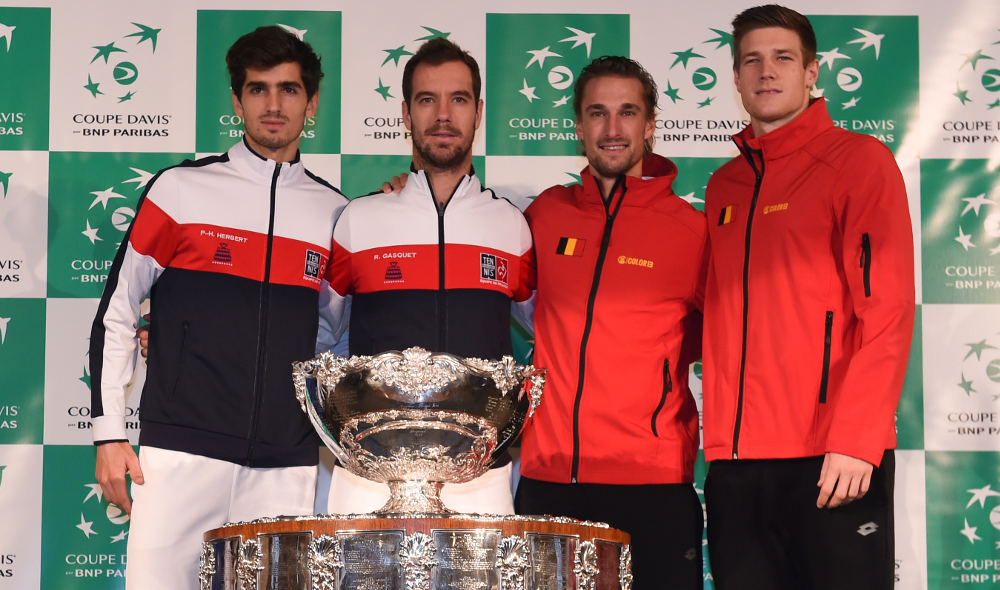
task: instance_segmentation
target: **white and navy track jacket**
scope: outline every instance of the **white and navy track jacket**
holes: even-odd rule
[[[290,364],[313,357],[320,325],[321,340],[336,341],[343,324],[345,300],[332,294],[324,277],[330,254],[330,235],[347,200],[329,184],[306,171],[300,160],[280,164],[255,154],[243,141],[224,154],[162,170],[146,187],[134,221],[115,258],[92,330],[90,353],[94,442],[125,440],[125,391],[134,371],[140,303],[150,294],[152,318],[147,376],[140,407],[140,444],[190,453],[254,467],[276,467],[317,464],[319,441],[294,396]]]
[[[352,355],[365,355],[417,346],[436,352],[447,352],[463,357],[494,359],[511,354],[510,318],[512,301],[526,301],[534,287],[528,264],[532,243],[530,231],[520,210],[481,185],[474,172],[464,177],[444,207],[439,209],[424,171],[414,171],[400,194],[374,194],[350,201],[334,230],[333,257],[326,276],[338,298],[352,298],[349,346]]]

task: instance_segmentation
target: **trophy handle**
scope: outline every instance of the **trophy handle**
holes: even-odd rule
[[[542,395],[545,383],[547,369],[543,368],[532,368],[527,378],[525,379],[523,387],[530,399],[530,405],[527,417],[529,419],[533,416],[542,399]]]

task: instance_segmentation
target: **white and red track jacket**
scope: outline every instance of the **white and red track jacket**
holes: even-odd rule
[[[463,178],[444,207],[439,209],[424,171],[414,171],[400,195],[378,193],[355,199],[345,209],[334,230],[333,259],[326,276],[338,299],[352,298],[349,346],[352,355],[366,355],[418,346],[436,352],[445,352],[464,357],[495,359],[511,354],[510,318],[512,301],[525,301],[533,290],[528,263],[532,244],[530,231],[520,210],[481,185],[474,172]]]
[[[134,371],[140,304],[150,293],[152,317],[147,375],[140,408],[140,444],[195,454],[254,467],[275,467],[317,464],[319,441],[294,396],[290,364],[313,357],[316,348],[319,315],[323,317],[322,341],[334,342],[342,328],[345,301],[332,295],[324,276],[330,255],[329,246],[334,224],[347,201],[335,188],[306,171],[300,160],[282,164],[260,157],[241,141],[226,153],[162,170],[146,187],[134,221],[115,258],[91,333],[91,353],[93,437],[96,443],[125,439],[125,391]]]

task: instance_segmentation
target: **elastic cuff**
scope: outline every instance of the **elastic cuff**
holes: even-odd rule
[[[94,442],[113,441],[128,440],[125,421],[125,417],[121,415],[106,415],[101,417],[92,418],[92,434]]]

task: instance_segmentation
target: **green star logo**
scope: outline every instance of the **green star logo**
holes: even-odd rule
[[[126,50],[121,49],[114,46],[114,42],[101,46],[95,46],[92,48],[98,50],[94,57],[90,63],[94,63],[98,59],[103,57],[105,65],[107,64],[112,53],[118,52],[127,53]]]
[[[662,93],[671,99],[675,105],[679,100],[684,100],[679,95],[679,89],[673,87],[668,79],[668,86],[667,90]]]
[[[981,360],[982,354],[986,349],[997,349],[997,347],[988,344],[985,339],[976,343],[970,343],[966,344],[970,349],[964,358],[967,359],[975,353],[977,360]]]
[[[983,393],[992,396],[993,401],[1000,399],[1000,352],[1000,348],[989,343],[989,339],[984,339],[980,341],[965,344],[968,350],[963,360],[963,364],[960,373],[960,380],[957,384],[970,398],[973,393]],[[978,390],[973,384],[978,384]]]
[[[972,101],[968,96],[968,90],[962,90],[960,86],[957,86],[957,91],[952,95],[958,98],[961,102],[963,106],[967,103]]]
[[[680,63],[686,69],[690,59],[697,58],[704,58],[703,55],[695,53],[692,48],[687,49],[687,50],[679,52],[672,52],[676,57],[670,68],[671,69]]]
[[[717,43],[716,50],[725,46],[729,46],[731,57],[733,53],[733,39],[732,34],[718,29],[710,28],[712,32],[716,33],[717,37],[706,41],[703,43]]]
[[[122,37],[107,44],[92,47],[96,52],[90,62],[91,66],[88,72],[88,82],[84,87],[95,99],[100,100],[97,95],[105,95],[119,104],[132,100],[138,93],[140,70],[149,67],[157,49],[159,36],[163,29],[132,21],[132,27],[126,28]],[[109,86],[113,87],[113,91],[108,91]]]
[[[88,75],[88,84],[84,86],[85,89],[92,93],[93,97],[96,98],[98,94],[105,94],[99,90],[99,83],[95,83],[92,79],[90,75]]]
[[[6,43],[6,49],[9,54],[9,50],[10,52],[13,36],[13,31],[18,27],[14,26],[10,26],[0,23],[0,38],[4,39]]]
[[[379,86],[375,89],[383,98],[386,102],[390,98],[395,98],[390,93],[390,87],[383,84],[381,78],[379,78]]]
[[[411,56],[415,54],[406,50],[404,45],[394,49],[388,49],[382,50],[388,54],[382,64],[383,66],[392,60],[397,67],[398,67],[400,59],[405,56]]]
[[[982,54],[982,50],[978,50],[972,54],[965,54],[966,59],[960,67],[960,70],[966,66],[971,64],[973,70],[975,70],[977,66],[979,61],[984,60],[994,60],[994,58],[990,56]]]
[[[628,15],[550,14],[491,14],[487,14],[487,102],[492,105],[486,135],[488,155],[574,155],[576,150],[575,117],[572,108],[574,86],[578,73],[597,56],[630,54]],[[517,126],[523,121],[524,127]]]
[[[390,98],[396,98],[391,92],[391,85],[385,85],[382,79],[397,80],[401,82],[400,61],[405,62],[407,57],[414,55],[414,51],[425,41],[437,38],[446,38],[451,34],[426,26],[421,26],[429,35],[415,39],[409,43],[405,43],[393,49],[385,49],[381,51],[387,54],[381,64],[379,71],[378,85],[374,90],[386,101]],[[392,73],[386,72],[386,78],[382,77],[383,70],[392,61]],[[409,50],[406,45],[410,45]]]
[[[695,116],[685,110],[698,110],[712,106],[717,97],[706,94],[716,87],[720,78],[719,72],[727,73],[732,67],[733,38],[725,29],[708,27],[704,32],[696,32],[694,39],[705,39],[700,45],[664,52],[672,57],[665,80],[658,80],[660,87],[667,86],[663,93],[671,102],[664,101],[664,110],[672,110],[676,105],[678,112],[687,116]],[[731,129],[730,134],[739,129]],[[679,113],[671,116],[681,116]]]
[[[1000,99],[991,100],[993,94],[1000,91],[1000,70],[995,66],[1000,54],[987,52],[990,48],[985,49],[980,48],[970,53],[960,53],[961,61],[956,60],[958,73],[956,82],[957,92],[952,94],[960,101],[963,107],[970,103],[977,103],[984,106],[984,112],[1000,106]],[[983,72],[978,71],[978,67],[981,62],[985,62]]]
[[[958,386],[964,390],[967,395],[971,396],[971,393],[977,391],[971,386],[973,385],[971,381],[966,380],[964,373],[962,373],[961,380]]]
[[[158,35],[162,29],[157,29],[133,22],[132,24],[140,29],[138,32],[126,36],[126,38],[133,37],[139,37],[139,40],[135,43],[138,45],[145,41],[150,41],[154,54],[155,52]]]
[[[426,36],[417,39],[414,41],[424,41],[431,40],[437,38],[448,38],[451,32],[444,32],[425,26],[420,27],[424,29],[430,34]]]
[[[3,194],[4,198],[6,197],[9,189],[9,180],[13,173],[7,173],[0,171],[0,184],[3,188]]]

